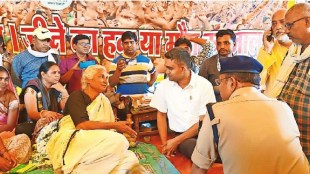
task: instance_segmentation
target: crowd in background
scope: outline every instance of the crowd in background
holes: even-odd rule
[[[186,93],[186,104],[197,101],[195,97],[201,97],[202,91],[193,96],[191,87],[194,88],[192,64],[201,65],[199,76],[200,80],[207,81],[210,94],[204,96],[212,96],[217,93],[216,101],[221,101],[220,97],[224,96],[223,100],[232,100],[231,96],[237,89],[247,87],[255,91],[262,98],[266,97],[259,90],[272,97],[279,97],[289,104],[283,103],[286,108],[285,112],[290,114],[288,124],[294,126],[294,137],[299,150],[299,158],[303,161],[302,165],[307,166],[307,161],[301,149],[301,147],[309,160],[309,148],[307,132],[308,127],[309,91],[309,47],[307,35],[309,27],[302,24],[309,22],[309,11],[299,14],[297,9],[310,8],[306,5],[296,8],[285,16],[286,10],[282,9],[281,14],[274,13],[276,9],[287,6],[287,1],[247,1],[225,2],[159,1],[80,1],[73,1],[71,5],[62,11],[53,11],[43,6],[39,2],[17,1],[19,2],[2,3],[0,14],[4,29],[3,35],[0,39],[1,66],[0,73],[0,102],[2,106],[2,122],[8,125],[0,132],[11,131],[26,133],[29,137],[38,134],[46,144],[45,134],[39,135],[43,126],[54,126],[46,132],[50,136],[59,123],[64,129],[50,142],[57,143],[67,141],[72,136],[95,143],[98,137],[106,138],[106,134],[94,130],[101,129],[115,129],[121,133],[127,133],[136,138],[136,133],[129,127],[130,123],[124,122],[115,123],[114,114],[110,106],[102,108],[101,104],[109,104],[108,99],[102,94],[107,88],[117,86],[117,90],[126,95],[137,94],[132,90],[143,89],[138,94],[144,94],[148,88],[153,86],[157,76],[157,70],[151,60],[139,51],[139,39],[135,33],[130,31],[124,32],[121,39],[124,52],[116,57],[112,62],[107,61],[107,68],[94,64],[106,64],[98,61],[89,54],[92,43],[89,37],[85,35],[77,35],[67,47],[73,46],[75,50],[60,60],[57,53],[49,47],[52,37],[51,31],[43,27],[39,27],[33,32],[32,45],[14,57],[10,52],[10,35],[6,22],[15,22],[17,26],[24,24],[30,24],[33,14],[39,14],[45,16],[48,24],[52,25],[51,14],[56,12],[60,15],[64,23],[69,26],[75,26],[101,28],[129,28],[175,30],[177,21],[185,19],[190,30],[219,30],[216,36],[216,50],[209,40],[200,43],[187,35],[180,35],[181,43],[176,44],[174,48],[165,54],[165,72],[168,77],[165,81],[166,89],[174,87],[171,93],[180,90],[181,94],[176,96],[183,96],[182,92],[188,90],[189,98]],[[232,30],[251,29],[264,29],[263,44],[258,61],[252,58],[232,55],[236,45],[236,36]],[[279,44],[285,48],[280,56],[281,65],[273,75],[278,77],[273,82],[276,94],[272,96],[266,88],[259,88],[257,81],[242,81],[247,78],[232,73],[245,73],[236,67],[246,62],[253,65],[244,70],[257,78],[261,72],[272,74],[267,68],[268,62],[263,62],[275,57],[273,45],[269,47],[268,44]],[[31,151],[29,138],[24,137],[27,144],[24,155],[17,160],[11,156],[18,145],[12,150],[7,147],[7,139],[3,143],[0,137],[0,165],[2,159],[11,163],[3,169],[9,169],[24,160],[29,160]],[[43,144],[45,153],[54,156],[57,164],[53,164],[54,169],[86,171],[87,167],[73,168],[78,161],[72,162],[68,168],[58,159],[69,146],[45,151],[45,147],[57,147],[52,145]],[[159,128],[161,138],[163,145],[162,153],[174,153],[178,146],[175,139],[167,140],[167,135],[163,134],[166,129]],[[169,107],[177,104],[164,106],[165,101],[158,100],[158,105],[152,105],[159,110],[157,119],[169,120]],[[203,60],[196,60],[190,56],[192,50],[191,41],[205,47]],[[124,159],[130,158],[131,163],[137,164],[137,160],[133,155],[123,156],[127,152],[128,144],[121,134],[123,152],[118,157],[121,165]],[[190,130],[193,136],[198,136],[199,122],[190,119],[189,129],[173,130],[181,135]],[[18,111],[24,108],[16,103],[24,104],[27,114],[26,122],[32,121],[30,125],[17,125]],[[16,77],[21,79],[23,90],[19,98],[15,92],[12,81]],[[101,136],[92,138],[91,136],[85,137],[75,132],[76,129],[81,130],[93,130]],[[81,63],[89,63],[92,62],[94,70],[89,69],[91,75],[85,76],[86,67],[82,67]],[[76,89],[69,91],[71,78],[74,83],[82,81],[82,86],[78,85]],[[85,155],[81,153],[80,158],[86,161],[93,158],[92,153]],[[226,57],[234,58],[239,60],[234,67],[234,62],[227,61]],[[68,154],[74,156],[78,150],[79,144]],[[202,106],[201,117],[206,113],[205,102]],[[157,97],[168,96],[163,92],[159,94],[157,89]],[[231,86],[226,85],[227,91],[223,90],[228,81],[232,81]],[[107,162],[101,159],[96,165],[101,165]],[[56,122],[66,114],[71,116]],[[92,106],[98,113],[90,110],[87,106]],[[214,72],[200,72],[214,68]],[[108,113],[108,118],[98,117]],[[117,153],[117,149],[112,149],[113,155]],[[180,59],[178,65],[173,59]],[[215,96],[208,101],[215,102]],[[186,156],[191,157],[193,150]],[[271,41],[266,40],[272,34]],[[69,103],[64,110],[68,98]],[[185,140],[191,136],[183,136]],[[146,77],[150,73],[150,80]],[[42,98],[41,109],[39,103]],[[230,73],[229,68],[235,71]],[[28,126],[31,131],[28,135]],[[288,55],[282,56],[288,51]],[[31,107],[37,104],[37,108]],[[87,117],[82,113],[88,113]],[[10,138],[16,137],[10,134]],[[275,121],[276,127],[279,122]],[[299,135],[301,140],[301,146],[299,140]],[[223,64],[218,63],[224,60]]]
[[[224,28],[228,28],[233,30],[240,29],[265,29],[270,23],[270,19],[273,9],[279,8],[287,6],[287,1],[248,1],[244,0],[234,1],[147,1],[88,1],[83,0],[79,1],[73,1],[70,6],[60,11],[52,10],[44,6],[38,1],[13,1],[0,3],[0,10],[1,22],[6,25],[8,21],[16,23],[17,27],[21,24],[30,24],[33,14],[42,14],[46,19],[50,25],[52,21],[51,16],[52,13],[58,13],[61,17],[64,23],[70,26],[80,26],[106,28],[131,28],[154,29],[159,29],[172,30],[176,28],[176,22],[181,19],[185,19],[188,23],[190,30],[216,30]]]

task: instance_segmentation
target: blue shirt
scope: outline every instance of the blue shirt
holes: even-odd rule
[[[38,72],[39,74],[39,69],[42,63],[48,61],[48,57],[36,57],[29,53],[29,52],[26,48],[26,50],[15,56],[14,60],[13,58],[12,66],[15,73],[18,78],[21,79],[22,83],[22,88],[24,88],[27,82],[32,79],[37,78]],[[55,57],[56,62],[58,62],[58,61]]]

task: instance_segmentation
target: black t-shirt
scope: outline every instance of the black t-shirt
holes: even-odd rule
[[[89,96],[82,91],[73,91],[75,92],[71,93],[67,101],[65,106],[64,115],[70,115],[76,127],[79,123],[86,121],[89,121],[89,117],[86,109],[88,105],[92,102]]]

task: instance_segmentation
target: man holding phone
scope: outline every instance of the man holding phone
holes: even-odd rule
[[[61,61],[60,65],[60,69],[61,77],[60,82],[63,84],[67,84],[66,87],[69,94],[76,90],[80,90],[81,88],[81,80],[83,69],[85,69],[89,66],[93,65],[98,64],[98,63],[95,58],[94,58],[88,54],[91,46],[89,37],[85,35],[78,35],[73,38],[73,48],[74,48],[76,52],[74,54],[67,58]]]
[[[110,74],[109,82],[111,87],[117,86],[117,93],[120,93],[124,95],[142,94],[147,93],[148,87],[152,86],[155,81],[157,77],[157,73],[153,64],[151,60],[147,57],[142,55],[139,50],[138,44],[138,40],[136,34],[130,31],[127,31],[123,33],[121,38],[124,51],[120,56],[116,58],[112,61],[109,74]],[[150,80],[148,80],[148,74],[150,74]]]
[[[260,75],[261,77],[261,86],[262,90],[267,91],[275,79],[279,71],[282,62],[284,57],[288,50],[288,49],[292,43],[285,32],[284,20],[286,9],[279,9],[273,14],[272,19],[272,24],[271,29],[265,30],[263,37],[263,46],[260,50],[257,57],[258,61],[262,64],[264,68]]]

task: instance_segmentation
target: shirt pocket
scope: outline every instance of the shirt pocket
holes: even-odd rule
[[[189,103],[189,107],[190,113],[194,116],[199,116],[200,111],[201,107],[201,103],[200,96],[196,95],[191,95],[190,98]]]

